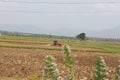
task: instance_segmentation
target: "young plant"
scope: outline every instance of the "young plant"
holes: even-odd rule
[[[40,79],[36,73],[34,76],[33,74],[33,80],[40,80]]]
[[[21,80],[21,79],[17,74],[14,78],[14,80]]]
[[[55,62],[55,58],[52,56],[48,55],[47,57],[46,55],[46,59],[44,63],[44,80],[49,80],[47,79],[54,80],[58,80],[59,75],[59,71],[57,67],[57,64]]]
[[[116,73],[115,80],[120,80],[120,66],[119,64],[116,70]]]
[[[103,80],[107,77],[106,73],[107,69],[106,64],[103,58],[104,57],[100,57],[96,59],[96,68],[94,76],[93,75],[94,80]]]
[[[70,48],[67,44],[63,46],[63,50],[62,51],[64,52],[62,52],[64,60],[64,64],[65,66],[68,70],[70,74],[71,75],[67,76],[67,80],[76,80],[75,77],[76,79],[75,75],[75,71],[73,65],[73,61],[71,55],[71,49]]]

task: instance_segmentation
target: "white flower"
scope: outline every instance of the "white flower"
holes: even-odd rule
[[[53,61],[55,61],[55,58],[53,56],[49,55],[48,55],[44,58],[48,59],[49,58]]]
[[[82,79],[79,80],[87,80],[89,78],[85,77]]]
[[[54,74],[55,72],[55,75],[58,75],[59,77],[60,73],[59,71],[56,67]]]
[[[50,64],[56,67],[57,65],[57,64],[53,62]]]
[[[71,47],[70,49],[69,45],[65,44],[62,49],[63,52],[63,54],[65,49],[68,50],[69,53],[71,53]]]
[[[58,80],[64,80],[64,77],[63,79],[60,75],[58,78]]]

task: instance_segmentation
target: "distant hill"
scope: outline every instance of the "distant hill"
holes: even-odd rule
[[[90,35],[91,37],[104,38],[109,38],[120,39],[120,26],[115,27],[110,29],[106,29],[104,30],[91,32]]]
[[[110,37],[111,38],[120,39],[120,26],[118,26],[116,27],[111,29],[105,30],[104,29],[101,33],[102,35],[106,35],[104,36],[109,38]]]
[[[26,33],[20,32],[8,31],[0,30],[0,34],[3,35],[16,36],[20,36],[31,37],[35,37],[48,38],[59,38],[62,39],[60,38],[67,39],[74,39],[74,37],[62,36],[52,35],[40,34]]]

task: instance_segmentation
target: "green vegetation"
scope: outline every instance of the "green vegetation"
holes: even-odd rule
[[[38,34],[28,33],[16,32],[4,31],[0,30],[1,35],[13,36],[22,37],[20,36],[25,37],[30,37],[43,38],[54,38],[67,39],[74,39],[74,37],[62,36],[52,35],[42,34]]]
[[[120,66],[119,64],[116,70],[116,73],[115,80],[120,80]]]
[[[86,34],[85,33],[81,33],[75,37],[80,40],[85,40],[86,36]]]
[[[14,80],[21,80],[21,79],[17,74],[14,78]]]
[[[41,38],[29,37],[25,37],[21,36],[23,37],[19,36],[8,36],[4,35],[6,36],[2,35],[4,36],[0,36],[0,41],[18,41],[27,42],[25,41],[30,42],[38,42],[43,41],[41,42],[45,41],[43,42],[48,42],[48,43],[52,41],[54,39],[50,38],[49,39],[47,38]]]
[[[81,48],[79,49],[84,48],[86,48],[86,52],[99,53],[120,53],[120,44],[119,42],[105,41],[100,41],[90,40],[82,41],[71,39],[56,39],[59,41],[63,44],[67,44],[66,43],[71,46],[74,47]],[[47,45],[52,44],[54,40],[57,40],[53,38],[40,38],[30,37],[26,37],[10,36],[0,36],[0,44],[1,42],[8,43],[9,43],[12,45],[11,48],[23,48],[34,49],[41,49],[37,47],[38,48],[34,47],[36,48],[26,45],[28,47],[23,47],[22,45],[18,45],[22,47],[17,47],[17,45],[14,47],[13,47],[14,45],[11,44],[13,43],[20,43],[18,44],[23,43],[27,43],[27,44],[31,43],[29,44],[39,45],[37,44],[42,45]],[[6,45],[6,46],[1,45],[0,47],[4,47],[8,48],[9,47],[10,49],[10,45]],[[76,49],[72,50],[75,51],[79,51]],[[56,49],[51,49],[54,50],[58,50]],[[46,47],[47,49],[47,46]],[[90,49],[87,49],[88,48]]]
[[[66,77],[67,79],[68,80],[76,80],[74,67],[73,66],[73,62],[71,54],[71,50],[69,46],[67,44],[63,46],[63,50],[61,51],[63,51],[62,56],[63,54],[64,64],[66,68],[67,68],[69,73],[71,74]]]
[[[37,49],[48,50],[52,50],[61,51],[61,49],[59,48],[50,48],[38,47],[26,46],[12,46],[4,45],[0,45],[1,48],[11,48],[24,49]],[[71,49],[73,50],[72,51],[77,52],[79,51],[75,49]]]
[[[44,63],[44,73],[43,80],[49,80],[47,79],[54,80],[58,80],[59,74],[60,76],[59,71],[57,67],[57,64],[55,62],[55,58],[52,56],[48,55],[47,54],[46,59]]]
[[[96,53],[97,52],[102,53],[100,52],[105,53],[120,53],[120,43],[118,42],[104,41],[93,41],[89,40],[85,41],[74,41],[70,40],[72,41],[68,41],[68,43],[67,42],[66,40],[67,45],[68,44],[71,46],[76,46],[82,48],[93,48],[89,50],[86,50],[86,52],[95,52]]]
[[[94,76],[93,75],[94,80],[104,80],[107,76],[106,75],[107,69],[106,64],[103,58],[104,57],[100,57],[96,59],[96,68]]]

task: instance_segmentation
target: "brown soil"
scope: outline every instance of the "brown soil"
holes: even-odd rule
[[[4,48],[0,48],[0,76],[8,77],[12,77],[16,75],[18,75],[22,77],[26,77],[30,76],[34,74],[39,74],[37,75],[42,76],[43,67],[43,63],[44,61],[45,55],[53,55],[56,59],[56,63],[57,61],[60,71],[61,69],[61,74],[62,76],[66,74],[66,70],[63,65],[63,59],[61,53],[61,51],[50,51],[46,50],[32,49],[18,49]],[[73,59],[74,61],[74,65],[76,68],[77,75],[80,77],[78,78],[87,77],[89,78],[89,80],[92,78],[94,72],[95,60],[97,57],[102,56],[103,56],[107,64],[111,70],[110,75],[111,73],[111,78],[113,78],[115,73],[115,69],[118,64],[118,62],[120,59],[120,55],[118,54],[112,54],[98,53],[94,53],[78,52],[72,52]],[[114,79],[109,79],[112,80]]]

